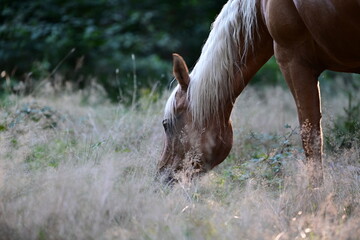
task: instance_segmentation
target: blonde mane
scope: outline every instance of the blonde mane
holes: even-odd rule
[[[192,112],[193,122],[202,126],[211,118],[218,116],[222,111],[222,106],[232,93],[235,69],[238,67],[244,63],[247,52],[252,45],[255,30],[257,25],[256,18],[256,0],[229,0],[224,6],[212,26],[210,34],[204,46],[200,58],[189,76],[191,80],[188,89],[189,110]],[[165,118],[170,119],[174,118],[175,94],[178,89],[178,85],[171,95],[165,107]],[[238,52],[242,43],[242,53]],[[242,36],[242,42],[240,42],[240,36]]]

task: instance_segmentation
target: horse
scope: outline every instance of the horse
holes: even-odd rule
[[[228,156],[233,144],[233,134],[230,116],[236,99],[247,85],[255,73],[274,55],[277,62],[296,103],[301,136],[309,182],[315,188],[323,184],[323,167],[322,156],[323,146],[321,124],[321,107],[318,77],[325,70],[354,73],[360,73],[360,0],[337,0],[317,1],[295,0],[229,0],[224,6],[212,25],[209,36],[202,49],[201,54],[191,73],[182,57],[173,53],[173,74],[178,83],[166,103],[163,124],[166,138],[163,152],[157,167],[158,173],[168,182],[177,181],[181,173],[190,178],[204,173],[218,165]]]

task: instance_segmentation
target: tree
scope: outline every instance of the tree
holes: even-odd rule
[[[162,86],[166,86],[171,72],[171,52],[178,52],[185,56],[190,66],[194,64],[200,53],[201,47],[207,36],[211,24],[224,2],[189,0],[171,2],[162,0],[81,0],[77,1],[63,0],[35,0],[31,1],[15,0],[3,0],[1,4],[0,23],[0,67],[10,75],[13,80],[24,80],[24,76],[31,72],[34,81],[41,80],[56,68],[58,72],[64,75],[66,80],[80,83],[80,88],[87,82],[78,80],[96,77],[105,88],[112,99],[118,99],[119,87],[125,91],[133,86],[133,80],[134,62],[136,66],[136,70],[139,87],[150,87],[156,82],[160,82]],[[117,69],[119,75],[114,75]]]

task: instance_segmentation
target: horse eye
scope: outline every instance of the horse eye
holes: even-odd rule
[[[168,128],[168,121],[166,119],[162,121],[163,126],[165,130],[165,132]]]

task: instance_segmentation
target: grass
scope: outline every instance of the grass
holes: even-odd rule
[[[280,88],[269,88],[262,92],[249,88],[239,98],[232,116],[235,136],[233,149],[227,160],[208,174],[189,185],[179,184],[170,190],[154,181],[156,165],[161,153],[163,141],[163,131],[161,125],[162,112],[166,96],[155,102],[143,99],[131,108],[108,103],[94,93],[91,99],[84,101],[83,94],[43,95],[35,97],[8,96],[0,111],[0,239],[40,240],[51,239],[274,239],[360,239],[360,172],[359,149],[355,147],[341,152],[325,152],[325,185],[317,190],[309,190],[303,162],[304,158],[298,133],[296,112],[289,92]],[[334,119],[346,104],[347,96],[337,95],[323,101],[324,133],[329,134]]]

